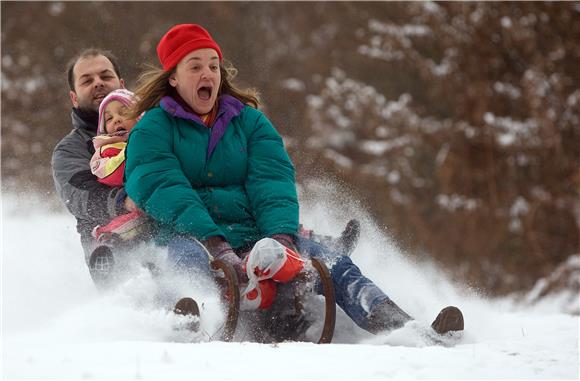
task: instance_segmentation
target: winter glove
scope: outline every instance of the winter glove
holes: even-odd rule
[[[256,243],[249,255],[244,259],[244,267],[251,284],[266,279],[271,279],[277,282],[285,283],[291,281],[303,268],[303,261],[298,253],[283,245],[279,242],[271,238],[264,238]]]
[[[145,237],[150,233],[149,229],[151,227],[147,224],[148,220],[146,216],[140,211],[135,211],[130,213],[124,214],[117,217],[110,221],[107,225],[103,226],[97,225],[92,231],[92,235],[100,244],[130,241]]]
[[[298,253],[298,251],[295,245],[294,240],[292,236],[287,234],[275,234],[271,236],[271,237],[286,247],[297,253]]]
[[[242,309],[267,309],[274,301],[276,294],[276,282],[285,283],[290,281],[303,269],[303,261],[298,253],[290,249],[276,240],[271,238],[264,238],[256,243],[251,251],[244,259],[244,267],[249,280],[247,287],[242,293]]]
[[[238,277],[239,283],[247,283],[248,279],[246,273],[243,268],[242,260],[237,256],[230,245],[223,238],[219,237],[211,237],[211,238],[203,242],[207,249],[214,259],[218,259],[230,263],[233,267]]]

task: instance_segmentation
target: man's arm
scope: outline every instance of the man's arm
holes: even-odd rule
[[[98,182],[97,177],[92,174],[90,168],[91,153],[88,149],[87,144],[80,135],[70,134],[57,145],[53,153],[52,162],[53,176],[57,192],[69,211],[75,216],[80,219],[93,221],[97,224],[107,223],[114,217],[126,212],[124,205],[126,194],[123,187],[109,187]]]

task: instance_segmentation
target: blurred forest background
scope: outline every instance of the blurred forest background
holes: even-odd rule
[[[83,48],[94,46],[111,50],[119,59],[128,88],[133,88],[144,63],[157,64],[155,48],[160,37],[175,23],[201,23],[221,45],[224,55],[239,69],[238,84],[257,87],[262,93],[263,109],[286,139],[301,182],[322,176],[344,184],[405,251],[419,258],[429,256],[459,279],[495,295],[531,289],[538,279],[553,273],[561,264],[580,253],[580,3],[568,2],[431,3],[364,2],[1,2],[2,191],[42,191],[54,194],[49,160],[55,143],[70,130],[70,103],[64,70],[68,60]]]

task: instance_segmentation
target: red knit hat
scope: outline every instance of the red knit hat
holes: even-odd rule
[[[220,61],[222,61],[222,54],[220,48],[207,31],[202,27],[196,24],[179,24],[172,27],[162,38],[157,46],[157,52],[159,60],[163,67],[163,71],[168,71],[175,67],[181,59],[191,52],[203,48],[211,48],[217,51]]]

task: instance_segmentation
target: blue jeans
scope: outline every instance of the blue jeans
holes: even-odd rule
[[[317,257],[323,260],[329,268],[333,282],[335,290],[336,301],[338,305],[358,326],[364,329],[369,329],[369,324],[368,318],[373,307],[389,299],[389,297],[375,284],[361,273],[360,269],[355,265],[349,257],[341,255],[320,244],[308,239],[301,237],[296,237],[297,248],[303,257]]]
[[[173,269],[177,271],[189,274],[193,272],[208,276],[210,275],[210,263],[208,255],[205,249],[198,241],[180,236],[176,236],[169,241],[167,245],[168,253],[168,260]]]

